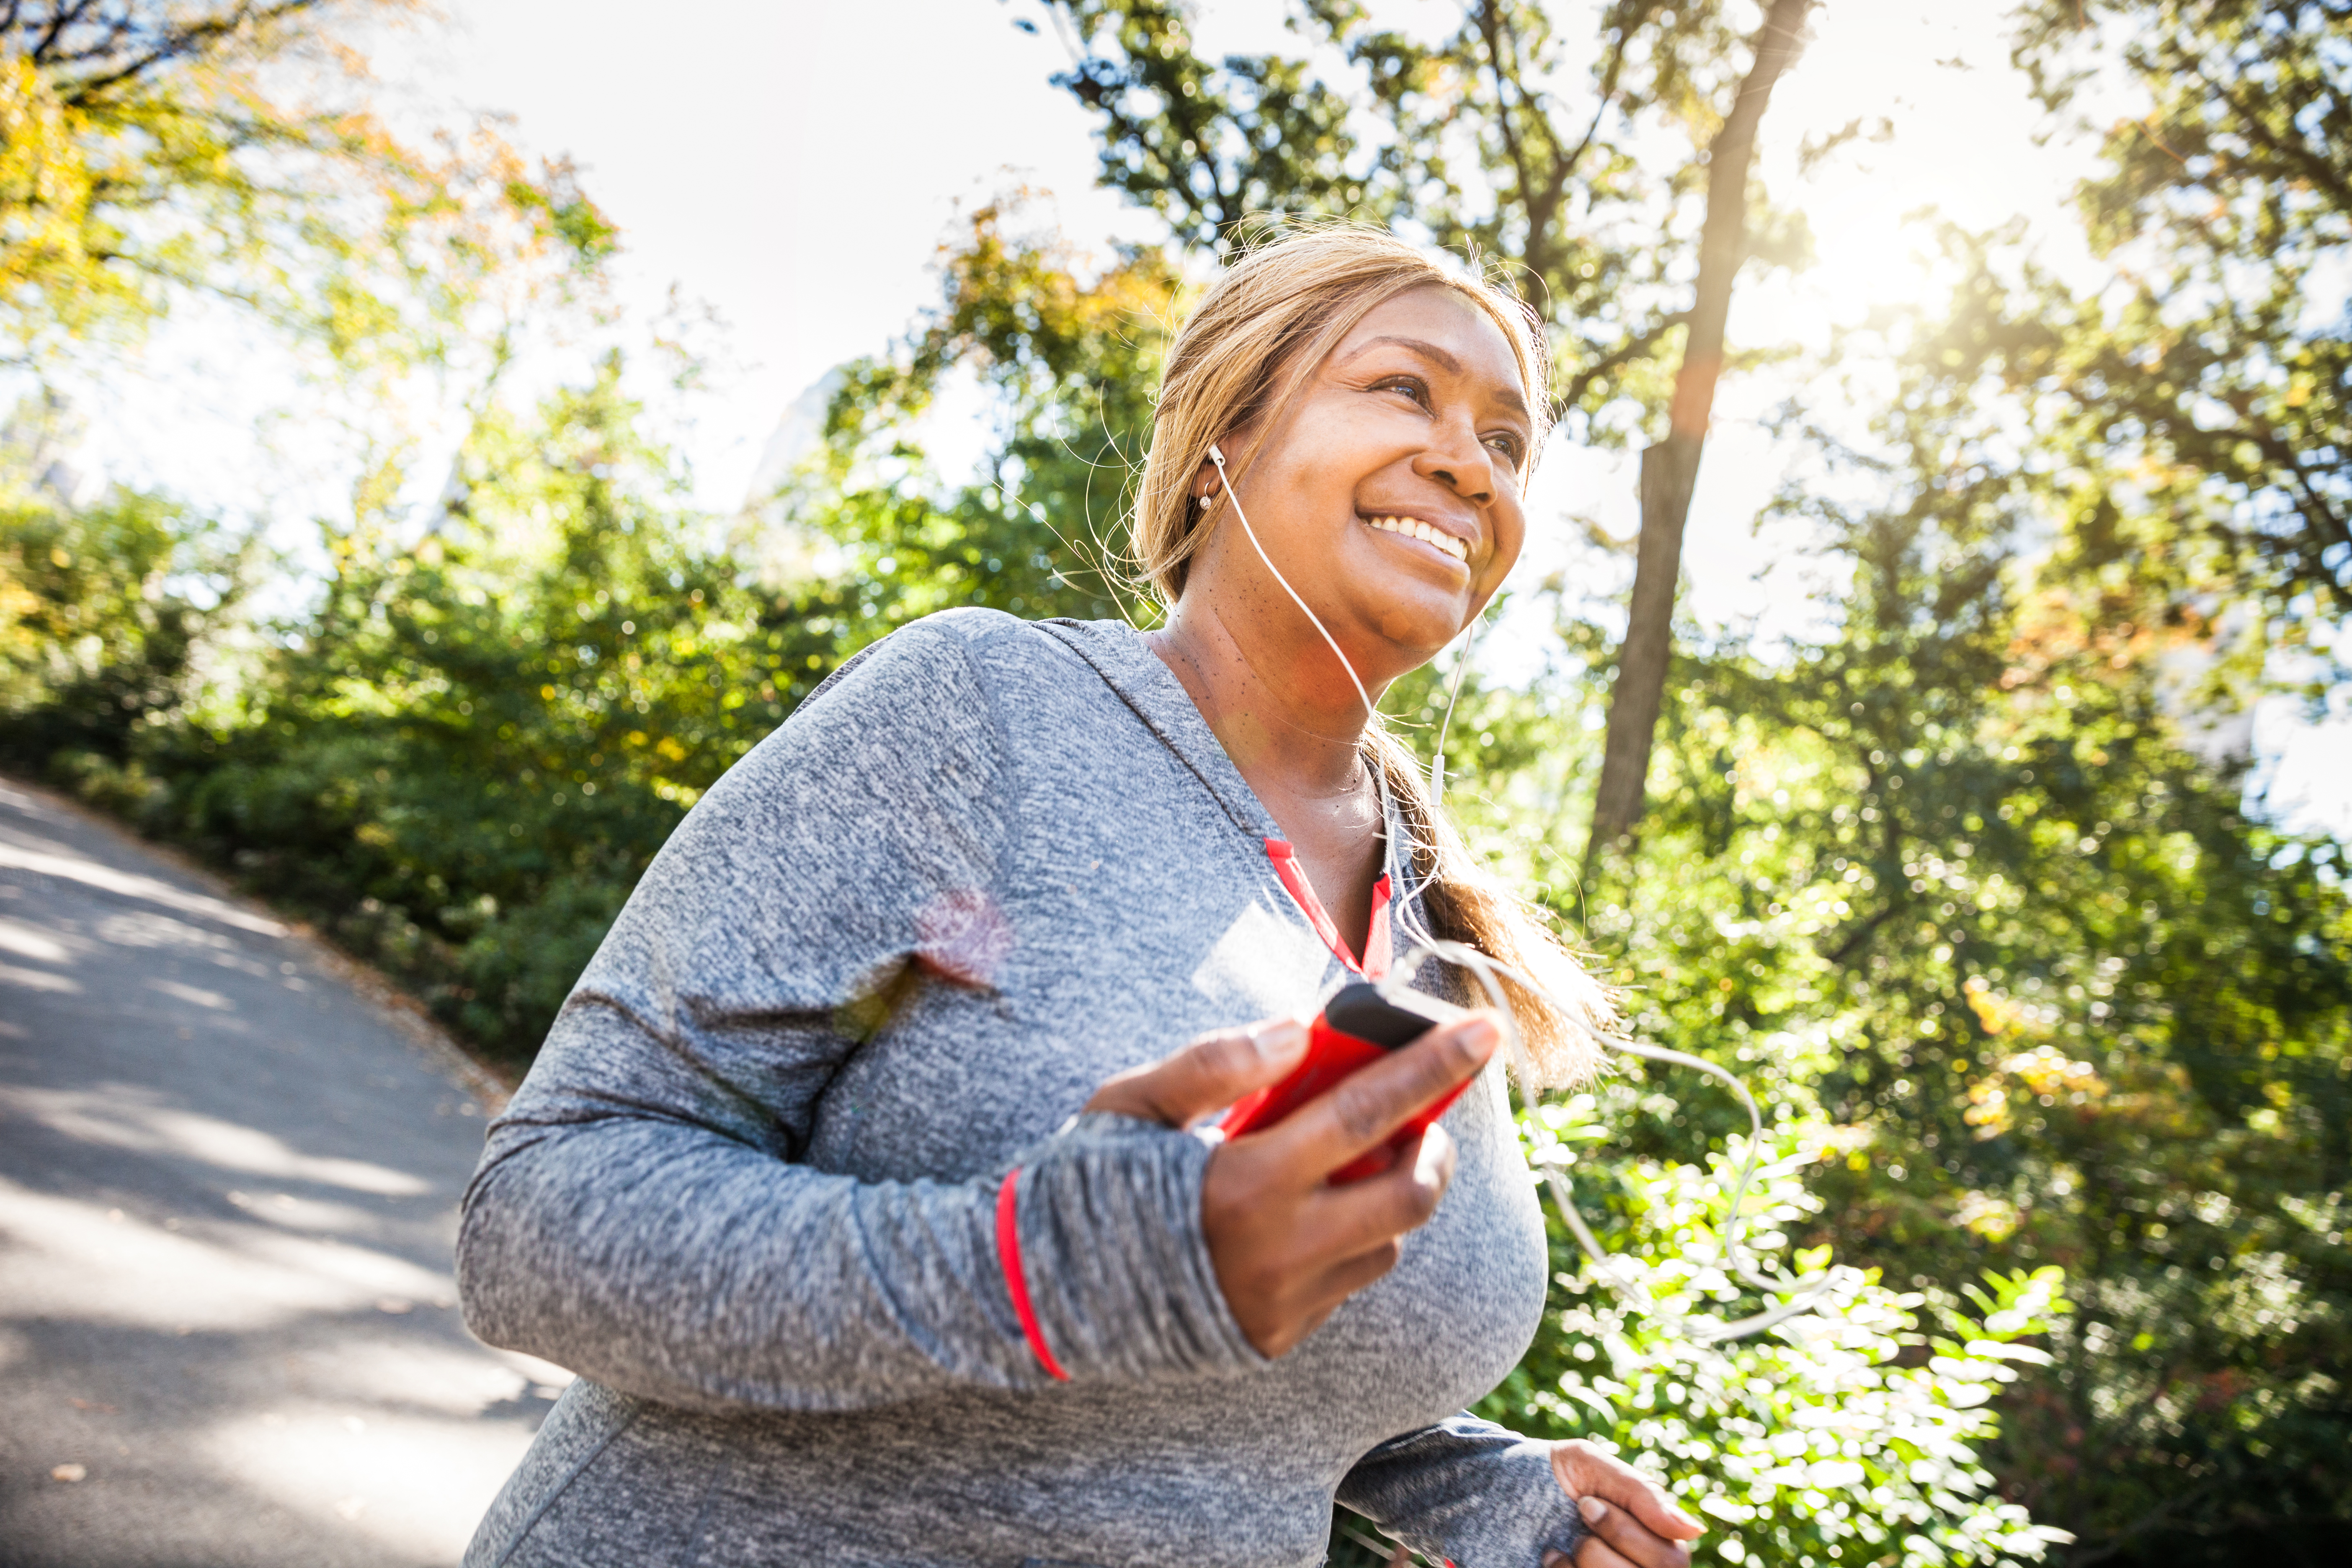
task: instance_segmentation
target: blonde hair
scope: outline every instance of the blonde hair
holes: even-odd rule
[[[1382,229],[1330,224],[1255,248],[1227,270],[1193,309],[1170,348],[1132,522],[1132,573],[1166,605],[1176,601],[1208,529],[1200,526],[1192,487],[1211,447],[1246,426],[1258,432],[1248,451],[1225,454],[1234,471],[1244,470],[1291,401],[1346,334],[1381,302],[1411,289],[1436,285],[1460,294],[1492,320],[1513,349],[1528,406],[1538,422],[1526,461],[1530,468],[1549,430],[1549,363],[1538,320],[1517,298],[1486,277],[1457,273]],[[1506,980],[1516,1017],[1540,1079],[1557,1085],[1587,1077],[1619,1028],[1613,1000],[1552,933],[1540,912],[1503,887],[1470,856],[1454,824],[1429,794],[1418,759],[1374,717],[1364,745],[1407,825],[1410,863],[1433,935],[1465,943],[1535,978],[1540,994]]]

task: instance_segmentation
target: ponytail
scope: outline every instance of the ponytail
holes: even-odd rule
[[[1545,990],[1533,992],[1507,976],[1500,979],[1541,1085],[1559,1088],[1591,1077],[1606,1046],[1622,1029],[1612,997],[1551,931],[1543,912],[1507,889],[1472,857],[1450,816],[1431,796],[1417,757],[1395,736],[1376,724],[1367,734],[1367,749],[1406,827],[1407,843],[1401,858],[1419,893],[1432,935],[1468,945],[1533,977]]]

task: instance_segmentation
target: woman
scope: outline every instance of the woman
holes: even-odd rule
[[[1491,1014],[1437,1029],[1272,1129],[1221,1143],[1184,1130],[1294,1067],[1318,1001],[1355,973],[1382,974],[1410,925],[1550,970],[1579,1011],[1525,995],[1517,1010],[1553,1073],[1580,1071],[1606,1005],[1559,950],[1476,877],[1362,697],[1427,660],[1467,626],[1504,582],[1524,537],[1518,489],[1544,434],[1541,342],[1517,303],[1377,233],[1339,228],[1247,258],[1212,289],[1172,346],[1137,513],[1138,559],[1170,610],[1158,632],[958,611],[908,626],[856,657],[704,798],[654,863],[572,995],[468,1190],[457,1260],[467,1321],[479,1336],[579,1372],[476,1537],[467,1564],[1314,1564],[1335,1499],[1460,1568],[1665,1568],[1699,1530],[1633,1471],[1581,1444],[1539,1445],[1459,1414],[1517,1362],[1539,1321],[1548,1269],[1540,1219],[1508,1117]],[[1474,1073],[1462,1100],[1380,1175],[1336,1187],[1324,1179]],[[1419,984],[1460,994],[1460,981],[1432,964]]]

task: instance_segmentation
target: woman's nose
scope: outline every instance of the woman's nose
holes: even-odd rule
[[[1495,489],[1493,454],[1466,426],[1446,427],[1444,439],[1414,458],[1415,472],[1443,483],[1465,500],[1482,505],[1492,500]]]

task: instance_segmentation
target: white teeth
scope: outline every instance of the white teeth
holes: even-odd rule
[[[1390,517],[1366,518],[1368,526],[1423,541],[1443,551],[1456,560],[1466,562],[1467,547],[1458,537],[1416,520]]]

